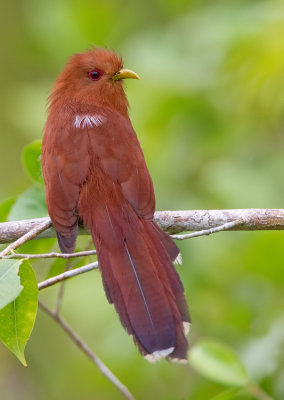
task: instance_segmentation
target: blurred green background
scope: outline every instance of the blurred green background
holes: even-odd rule
[[[110,47],[124,57],[125,67],[135,70],[142,78],[140,82],[127,82],[126,88],[131,106],[131,117],[143,149],[156,188],[157,209],[283,208],[284,182],[283,176],[284,70],[284,3],[280,0],[197,1],[181,0],[108,1],[74,0],[1,1],[0,130],[0,202],[18,195],[32,184],[21,165],[21,149],[33,140],[41,138],[48,92],[68,56],[84,50],[91,44]],[[203,337],[212,337],[231,345],[240,356],[253,378],[275,399],[284,399],[284,309],[283,305],[284,273],[283,232],[227,232],[179,243],[185,264],[178,268],[190,306],[193,324],[189,340],[193,344]],[[189,367],[162,362],[151,366],[139,354],[122,328],[114,311],[105,298],[99,273],[94,271],[71,280],[66,286],[63,308],[64,316],[94,350],[130,389],[138,399],[208,399],[222,390],[222,386],[206,380]],[[0,400],[117,399],[123,398],[73,344],[55,324],[39,311],[35,327],[27,347],[28,369],[23,368],[14,356],[0,344]],[[43,252],[51,248],[58,249],[55,241],[50,240],[26,246],[26,251]],[[40,278],[45,278],[50,261],[32,263]],[[58,287],[40,294],[52,306]],[[243,395],[236,399],[252,399]]]

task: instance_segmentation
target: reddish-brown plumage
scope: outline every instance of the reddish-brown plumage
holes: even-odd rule
[[[128,116],[128,103],[120,80],[127,77],[135,77],[133,73],[122,69],[122,61],[113,53],[107,50],[94,49],[81,54],[73,55],[56,81],[50,98],[49,113],[44,131],[42,161],[44,178],[46,187],[46,200],[50,216],[57,233],[59,245],[63,252],[73,252],[78,230],[78,223],[81,219],[89,228],[97,250],[99,263],[107,298],[114,305],[127,332],[132,335],[141,353],[154,361],[162,357],[166,357],[172,360],[185,360],[188,345],[184,333],[184,326],[190,322],[182,284],[172,264],[179,254],[179,250],[169,236],[162,231],[153,221],[155,199],[152,181],[147,168],[142,151]]]

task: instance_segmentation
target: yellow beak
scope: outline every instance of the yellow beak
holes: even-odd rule
[[[121,69],[112,76],[111,79],[114,80],[128,79],[129,78],[136,79],[140,80],[140,77],[134,71],[127,69]]]

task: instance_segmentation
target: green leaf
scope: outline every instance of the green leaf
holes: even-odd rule
[[[235,387],[236,388],[231,388],[221,392],[217,395],[210,399],[213,400],[232,400],[236,398],[236,397],[242,389],[241,390],[238,386],[237,388]]]
[[[24,148],[22,154],[22,161],[26,171],[31,179],[35,181],[37,183],[44,184],[41,165],[41,141],[38,140],[31,143]]]
[[[20,282],[20,277],[18,276],[19,268],[22,262],[21,260],[0,260],[0,310],[15,299],[19,295],[23,288]]]
[[[5,222],[6,221],[12,207],[16,200],[16,198],[11,198],[5,201],[0,204],[0,220],[1,222]]]
[[[25,367],[27,364],[25,359],[24,350],[34,325],[37,310],[38,296],[37,282],[33,270],[28,261],[23,261],[19,273],[23,287],[23,290],[17,298],[0,311],[0,338],[7,348],[13,352]]]
[[[19,220],[34,218],[38,218],[43,217],[48,215],[45,200],[45,195],[43,186],[36,185],[31,187],[24,192],[19,196],[14,204],[11,209],[10,213],[8,217],[8,221]]]
[[[190,362],[195,369],[206,377],[216,382],[229,386],[243,386],[248,382],[249,378],[244,366],[236,354],[229,346],[217,341],[208,339],[209,340],[202,340],[191,349],[189,356]]]

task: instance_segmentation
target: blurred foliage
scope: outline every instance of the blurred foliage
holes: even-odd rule
[[[43,175],[42,176],[41,157],[41,142],[42,141],[38,140],[31,143],[24,147],[22,154],[22,161],[26,171],[31,179],[37,183],[44,184]]]
[[[238,356],[227,346],[216,341],[207,339],[200,342],[194,346],[190,352],[190,364],[198,371],[214,381],[219,382],[227,386],[244,386],[249,381],[249,377],[244,367],[238,358]]]
[[[93,44],[111,47],[124,57],[126,67],[133,69],[142,77],[141,82],[128,82],[126,88],[131,106],[131,117],[143,148],[156,189],[157,209],[283,208],[284,182],[283,176],[284,68],[284,3],[280,0],[199,1],[195,0],[145,0],[141,2],[122,1],[72,0],[12,0],[1,4],[1,75],[0,120],[1,172],[0,200],[4,202],[0,209],[2,220],[24,218],[47,214],[40,182],[32,187],[32,180],[40,181],[40,174],[26,176],[21,161],[21,150],[32,141],[40,140],[45,118],[45,105],[49,90],[68,56]],[[210,336],[231,346],[240,357],[250,376],[275,399],[284,398],[284,385],[283,236],[282,232],[228,232],[191,240],[180,244],[185,264],[178,269],[184,283],[193,321],[190,343],[194,344],[201,338]],[[141,357],[120,325],[116,313],[106,300],[98,271],[94,271],[69,282],[66,288],[63,306],[64,316],[96,352],[129,388],[138,399],[209,399],[226,389],[222,385],[208,380],[188,367],[163,362],[151,366]],[[30,368],[24,369],[2,344],[0,348],[0,399],[24,400],[34,398],[38,400],[67,399],[121,399],[120,395],[73,344],[57,326],[40,312],[25,354]],[[25,244],[20,250],[29,252],[43,252],[58,248],[54,239]],[[52,260],[32,262],[38,280],[48,276]],[[58,288],[50,288],[40,295],[49,305],[54,305]],[[234,399],[253,399],[250,395],[233,392]],[[78,248],[86,247],[87,239],[79,237]],[[29,150],[37,155],[38,147]]]

